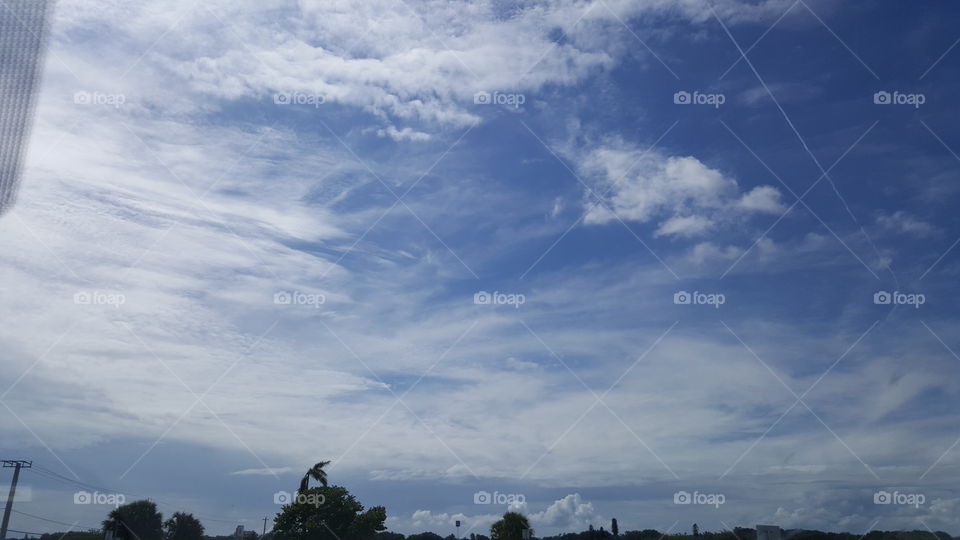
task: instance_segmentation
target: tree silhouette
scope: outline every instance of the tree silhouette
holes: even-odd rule
[[[324,487],[328,486],[327,472],[322,469],[327,465],[331,463],[330,461],[322,461],[317,463],[306,472],[301,481],[298,492],[306,492],[309,486],[309,482],[311,478],[320,483]]]
[[[611,522],[611,532],[614,536],[618,536],[619,534],[619,530],[618,523],[616,518],[613,518]]]
[[[325,487],[314,487],[302,493],[307,501],[294,501],[282,507],[275,519],[273,528],[274,538],[278,540],[373,540],[379,532],[385,530],[386,511],[384,507],[378,506],[365,510],[362,504],[342,486],[333,486]]]
[[[138,500],[118,507],[111,511],[103,524],[104,530],[112,530],[116,537],[128,540],[162,540],[162,514],[157,511],[156,503],[146,500]]]
[[[493,524],[490,529],[492,540],[523,540],[523,529],[531,529],[529,535],[533,536],[533,532],[526,517],[519,513],[515,512],[506,512],[501,519]]]
[[[204,526],[192,514],[181,512],[175,512],[163,525],[165,540],[202,540],[204,533]]]

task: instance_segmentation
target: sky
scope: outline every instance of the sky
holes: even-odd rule
[[[0,406],[0,452],[4,459],[33,459],[34,469],[23,471],[10,529],[37,533],[98,526],[118,497],[155,499],[163,513],[193,511],[213,535],[231,533],[237,524],[259,531],[279,510],[275,494],[293,491],[309,465],[328,459],[330,480],[351,490],[365,506],[385,505],[390,531],[482,532],[509,507],[527,513],[538,535],[581,530],[589,525],[675,532],[764,525],[862,533],[870,529],[942,530],[960,535],[960,336],[958,313],[960,165],[960,5],[950,1],[852,3],[835,0],[568,0],[166,1],[60,0],[55,9],[33,131],[17,201],[0,219]]]

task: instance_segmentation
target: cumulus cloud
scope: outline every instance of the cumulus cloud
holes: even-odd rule
[[[556,500],[539,511],[534,511],[526,501],[511,503],[506,510],[523,513],[528,519],[532,527],[537,531],[554,530],[578,531],[603,522],[602,516],[598,515],[592,503],[584,501],[579,493],[573,493]],[[502,514],[492,513],[469,515],[462,513],[435,512],[430,510],[421,509],[413,512],[409,518],[394,518],[392,525],[409,530],[427,530],[431,529],[444,530],[453,526],[458,519],[463,528],[484,534],[493,523],[501,518]]]
[[[786,210],[780,200],[780,191],[770,186],[759,186],[746,193],[742,192],[736,180],[690,156],[680,157],[646,153],[623,143],[599,147],[588,153],[581,163],[581,168],[597,182],[599,195],[608,193],[601,204],[596,204],[590,192],[585,203],[588,209],[584,222],[589,225],[602,224],[619,219],[656,224],[655,236],[682,237],[700,237],[724,225],[752,214],[774,214]]]
[[[575,531],[586,529],[590,525],[602,522],[603,518],[596,513],[592,502],[584,502],[579,493],[573,493],[555,501],[542,511],[531,513],[529,517],[533,524],[542,525]]]

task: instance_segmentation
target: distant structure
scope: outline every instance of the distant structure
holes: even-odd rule
[[[54,0],[3,0],[0,10],[0,215],[4,214],[14,203],[19,186],[23,160],[27,147],[42,67],[46,41]]]
[[[757,540],[781,540],[781,530],[779,526],[771,525],[756,525]]]

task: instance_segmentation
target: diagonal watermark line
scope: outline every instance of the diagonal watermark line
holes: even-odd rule
[[[721,480],[725,478],[729,473],[733,471],[740,462],[744,458],[784,419],[800,402],[796,401],[789,407],[746,449],[736,459],[719,478]]]
[[[799,0],[795,0],[780,16],[776,21],[767,28],[744,52],[745,55],[751,52],[766,36],[770,32],[774,29],[799,2]],[[722,80],[735,66],[739,64],[743,57],[738,57],[720,76],[717,80]]]
[[[740,255],[720,277],[722,279],[739,264],[742,259],[754,249],[759,242],[795,208],[797,204],[802,204],[869,272],[879,279],[875,272],[834,232],[804,200],[805,198],[819,183],[831,171],[869,134],[878,123],[877,120],[849,146],[803,193],[798,196],[782,178],[748,145],[724,121],[719,121],[743,147],[776,179],[797,199],[794,203],[790,205],[784,213],[755,240],[751,246]]]
[[[78,480],[81,479],[40,436],[18,415],[13,411],[5,401],[0,400],[0,402],[7,410],[33,437],[67,470]]]
[[[219,217],[217,213],[206,204],[187,183],[168,166],[153,149],[149,147],[143,139],[128,126],[124,123],[120,122],[167,171],[182,185],[190,192],[196,202],[206,210],[214,218],[215,222]],[[272,269],[227,222],[226,219],[220,219],[218,223],[224,227],[240,244],[245,249],[260,263],[260,267],[266,269],[276,280],[280,279]]]
[[[834,437],[857,461],[861,463],[868,472],[879,482],[880,478],[866,462],[861,459],[858,455],[827,423],[822,420],[822,418],[813,411],[806,402],[801,401],[801,404],[816,418],[819,423],[831,433]]]
[[[435,233],[433,229],[424,222],[417,213],[413,211],[381,177],[375,173],[371,167],[363,160],[322,120],[317,119],[337,141],[346,149],[348,153],[374,177],[396,199],[396,203],[373,225],[375,225],[391,210],[398,204],[407,209],[414,218],[424,226],[424,227],[475,279],[479,279],[478,275]],[[464,133],[454,144],[458,143],[466,133]],[[372,227],[364,233],[365,237]],[[452,146],[443,155],[445,156]],[[360,241],[358,240],[351,249]]]
[[[941,262],[943,258],[947,256],[957,245],[960,241],[960,237],[959,236],[950,247],[942,254],[938,258],[920,277],[918,281],[921,280]]]
[[[870,332],[878,325],[880,321],[876,321],[865,331],[843,352],[814,383],[810,385],[806,391],[799,395],[788,385],[781,378],[773,369],[756,354],[754,350],[745,343],[722,319],[721,323],[751,355],[773,375],[787,391],[794,396],[795,402],[758,438],[754,441],[720,477],[722,479],[729,474],[742,459],[762,440],[766,437],[773,428],[791,411],[799,404],[803,405],[841,444],[856,460],[860,462],[875,479],[880,480],[876,473],[849,447],[845,441],[808,406],[804,399]]]
[[[599,403],[599,401],[595,400],[594,401],[562,434],[549,445],[545,451],[537,458],[519,478],[521,480],[525,479],[540,462],[548,455],[552,452],[556,445],[560,443]]]
[[[924,127],[954,158],[960,161],[960,155],[959,157],[950,146],[946,144],[940,136],[925,122],[921,119],[919,119],[920,122]]]
[[[553,41],[547,49],[521,76],[517,78],[517,84],[521,81],[535,69],[544,59],[551,52],[558,46],[559,39]],[[583,10],[580,15],[569,28],[574,29],[580,22],[593,8],[597,4],[590,2],[585,10]],[[567,36],[566,32],[562,32],[565,38]]]
[[[127,68],[119,77],[116,82],[123,80],[130,72],[146,55],[150,53],[159,42],[171,31],[180,24],[187,14],[193,10],[199,2],[199,0],[193,3],[184,10],[176,20],[130,65]]]
[[[479,477],[441,437],[425,423],[425,421],[412,410],[402,399],[403,396],[398,396],[390,386],[384,382],[380,376],[328,325],[321,320],[317,320],[341,345],[346,350],[381,384],[396,398],[396,403],[402,404],[419,423],[439,441],[470,474],[479,480]],[[474,321],[474,323],[464,332],[457,339],[441,356],[428,371],[428,372],[442,360],[479,321]],[[418,381],[424,377],[426,374],[425,372]],[[356,446],[356,441],[351,447]],[[381,418],[386,415],[386,412]]]
[[[3,400],[9,392],[13,390],[20,382],[27,375],[47,356],[74,327],[78,325],[80,321],[79,320],[74,322],[47,347],[37,358],[0,396],[0,400]]]
[[[532,271],[567,235],[586,217],[587,213],[585,212],[564,231],[520,276],[518,280],[523,280],[531,270]]]
[[[943,59],[945,57],[960,43],[960,38],[958,38],[940,57],[929,66],[919,78],[918,80],[924,79],[929,72],[933,70]]]
[[[194,396],[195,400],[154,442],[148,449],[144,452],[118,477],[122,479],[134,469],[186,416],[201,402],[213,415],[217,416],[203,400],[209,392],[219,384],[221,380],[237,366],[241,360],[248,356],[277,325],[279,319],[269,326],[267,330],[261,334],[247,350],[239,355],[230,366],[217,377],[202,394],[197,394],[171,369],[169,365],[160,358],[142,339],[130,326],[125,323],[120,324],[139,341],[142,347],[168,370],[188,392]],[[264,465],[265,468],[269,469],[275,478],[280,478],[270,468]],[[261,458],[251,451],[254,457],[263,464]]]
[[[207,194],[227,176],[238,165],[247,157],[273,127],[272,125],[271,128],[266,130],[245,150],[241,154],[233,163],[229,168],[225,169],[221,175],[199,195],[194,194],[191,189],[191,194],[199,201],[206,198]],[[147,255],[153,251],[172,230],[182,223],[185,219],[177,219],[145,250],[129,265],[125,268],[118,281],[122,282],[132,269],[139,265],[140,261]]]
[[[361,241],[387,216],[416,185],[432,171],[435,167],[453,148],[468,133],[474,128],[471,126],[449,147],[443,153],[430,167],[401,194],[389,208],[385,211],[334,261],[327,268],[320,277],[323,278],[345,258],[348,254],[352,252]]]
[[[960,358],[955,351],[944,342],[941,338],[925,321],[921,320],[921,324],[927,329],[930,334],[934,336],[937,341],[956,359],[960,362]],[[960,438],[958,438],[946,451],[942,453],[928,469],[918,479],[923,480],[960,442]]]
[[[926,471],[919,477],[919,480],[923,480],[956,446],[960,443],[960,438],[958,438],[953,444],[936,459],[934,463],[930,465]]]
[[[646,42],[639,37],[623,20],[617,13],[610,8],[604,0],[598,0],[600,4],[602,4],[620,23],[668,72],[679,81],[680,77],[665,63],[661,57],[648,46]]]
[[[770,97],[788,125],[795,135],[808,155],[827,180],[848,214],[856,226],[858,226],[879,260],[882,259],[878,250],[864,228],[854,214],[831,178],[798,130],[784,109],[753,64],[745,54],[740,44],[734,37],[727,26],[720,18],[711,3],[709,3],[712,14],[736,48],[761,85]],[[865,266],[876,279],[880,279],[840,238],[836,233],[831,230],[829,231]]]
[[[602,201],[604,198],[599,195],[571,169],[569,165],[528,126],[523,120],[518,120],[544,148],[559,161],[576,180],[598,201]],[[622,226],[628,230],[666,270],[678,280],[680,279],[678,275],[633,231],[616,212],[613,208],[606,208],[617,220]],[[555,242],[547,251],[551,250],[559,242]],[[676,121],[668,130],[668,132],[676,125]],[[525,276],[533,266],[522,274]],[[570,232],[567,230],[563,236]],[[584,215],[589,214],[589,209]],[[537,260],[538,263],[543,257]]]
[[[536,333],[522,320],[519,320],[525,329],[594,397],[594,401],[554,442],[548,446],[547,450],[536,459],[519,479],[523,479],[584,419],[597,405],[602,404],[628,431],[675,479],[679,480],[679,476],[668,466],[652,448],[630,428],[616,412],[611,409],[604,399],[636,365],[646,357],[674,328],[680,321],[676,321],[653,342],[600,396]]]
[[[919,121],[930,134],[957,160],[960,161],[960,157],[953,150],[927,123],[920,119]],[[944,252],[937,259],[920,277],[920,281],[941,262],[943,258],[947,256],[960,242],[960,236],[959,238]]]
[[[238,435],[206,402],[201,400],[200,402],[221,425],[246,449],[248,453],[252,456],[261,464],[263,468],[269,471],[273,477],[279,480],[279,477],[272,467],[268,466],[260,456],[244,441]]]
[[[857,539],[859,540],[863,540],[876,526],[882,518],[876,518],[873,523],[865,529],[864,533]]]
[[[9,214],[14,217],[33,238],[38,244],[44,248],[56,262],[61,267],[66,270],[78,280],[89,283],[90,281],[81,277],[74,271],[72,267],[66,264],[47,243],[43,241],[23,219],[15,212],[10,212]]]
[[[198,397],[173,423],[169,425],[163,433],[123,472],[118,478],[121,480],[125,478],[146,456],[150,454],[159,443],[163,441],[170,432],[193,410],[196,405],[200,403],[200,399]]]
[[[589,206],[574,223],[549,246],[547,250],[536,259],[519,278],[521,280],[545,258],[563,238],[567,236],[579,223],[587,217],[592,210],[601,204],[602,198],[591,202]],[[606,190],[600,195],[604,198],[624,180],[626,175],[654,149],[666,135],[670,133],[679,122],[678,119],[666,129],[654,143],[643,152],[640,155],[625,171],[623,176],[616,178]],[[630,231],[633,234],[632,228]]]
[[[850,54],[856,58],[858,62],[878,80],[881,80],[879,76],[862,60],[860,56],[856,54],[848,44],[834,32],[804,0],[799,0],[800,2],[820,23]]]
[[[960,361],[960,357],[942,340],[938,334],[934,332],[932,328],[929,327],[925,321],[921,320],[921,323],[936,339],[954,358]]]
[[[434,38],[438,40],[443,47],[454,56],[457,60],[475,79],[479,79],[479,76],[463,61],[461,57],[438,36],[431,26],[427,24],[423,17],[418,13],[404,0],[397,0],[402,4],[412,13],[431,34]]]
[[[365,432],[358,437],[334,462],[334,466],[373,430],[395,407],[405,397],[450,353],[460,342],[480,321],[474,321],[440,356],[427,370],[420,375],[418,379],[399,396],[393,394],[396,399],[379,418],[374,421]],[[327,329],[333,335],[333,331],[323,322]],[[384,384],[383,381],[378,378],[378,381]]]

